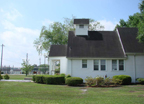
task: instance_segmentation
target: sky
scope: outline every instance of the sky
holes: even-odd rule
[[[134,13],[139,12],[138,5],[141,1],[142,0],[0,0],[0,45],[5,44],[4,45],[3,50],[3,66],[8,66],[21,67],[22,60],[27,58],[26,57],[27,52],[30,65],[31,64],[35,64],[39,65],[39,58],[41,58],[41,64],[44,64],[44,54],[47,52],[43,52],[42,55],[39,55],[34,46],[33,42],[39,37],[42,26],[44,26],[48,27],[51,23],[56,22],[63,22],[65,17],[66,18],[72,18],[73,15],[77,18],[90,18],[100,22],[105,28],[104,30],[107,31],[112,31],[116,25],[117,24],[118,24],[120,19],[128,20],[129,15],[133,15]],[[2,47],[0,46],[0,56],[1,54],[1,49]],[[48,61],[45,62],[48,63]]]

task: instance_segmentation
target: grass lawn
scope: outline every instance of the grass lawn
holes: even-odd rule
[[[25,75],[9,75],[10,77],[10,79],[21,80],[25,80],[23,79],[27,76]],[[27,77],[31,77],[32,79],[32,75],[28,75]]]
[[[88,90],[84,93],[81,89],[84,87],[70,87],[63,85],[49,85],[33,83],[27,82],[28,83],[20,82],[0,82],[0,104],[143,104],[144,102],[144,85],[131,85],[119,87],[109,88],[85,88]]]

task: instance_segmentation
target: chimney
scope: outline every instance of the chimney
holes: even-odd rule
[[[75,35],[78,36],[88,36],[88,29],[89,23],[89,19],[74,19],[74,23],[76,26]]]

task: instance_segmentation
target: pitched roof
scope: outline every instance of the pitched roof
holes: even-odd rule
[[[89,19],[74,19],[74,24],[89,24]]]
[[[67,50],[67,45],[51,45],[50,50],[49,56],[66,56]]]
[[[74,32],[70,30],[68,40],[67,53],[67,57],[90,57],[107,58],[124,58],[124,54],[121,47],[118,36],[116,32],[117,31],[88,31],[88,37],[80,36],[82,37],[78,36],[75,36]]]
[[[129,28],[123,27],[125,28],[118,28],[118,29],[120,36],[124,49],[126,53],[144,53],[144,45],[143,44],[138,42],[138,39],[136,39],[138,31],[138,29],[136,28]]]

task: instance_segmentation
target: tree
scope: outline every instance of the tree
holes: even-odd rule
[[[67,44],[68,40],[68,32],[70,31],[74,31],[75,29],[74,25],[73,24],[74,16],[72,19],[66,18],[64,18],[64,22],[62,23],[58,22],[54,22],[54,23],[49,25],[49,28],[47,28],[44,26],[42,27],[40,35],[38,39],[34,40],[34,45],[39,54],[43,51],[41,50],[44,50],[48,52],[49,52],[50,45],[60,45]],[[97,30],[97,29],[99,30],[104,28],[104,26],[100,25],[100,23],[96,21],[95,21],[92,19],[90,19],[89,31],[90,30]]]
[[[28,73],[29,72],[32,70],[33,70],[34,67],[29,64],[28,60],[25,61],[24,59],[22,65],[21,63],[22,67],[23,68],[21,68],[26,75],[27,77]]]
[[[144,0],[141,1],[143,2],[139,3],[139,8],[141,13],[144,13]]]
[[[125,21],[122,19],[120,19],[119,24],[117,24],[114,30],[118,27],[137,27],[138,29],[138,33],[137,40],[138,38],[139,42],[144,43],[144,0],[141,1],[143,2],[139,3],[139,5],[140,13],[135,13],[132,15],[128,17],[130,18],[126,21]]]
[[[37,64],[33,64],[35,65],[31,65],[33,66],[33,70],[38,70],[38,68]]]
[[[39,69],[38,70],[42,71],[45,75],[47,70],[48,72],[49,70],[49,65],[44,64],[40,64],[42,65],[39,65]]]
[[[142,14],[143,17],[138,25],[138,34],[137,39],[140,41],[138,42],[144,43],[144,14]]]

